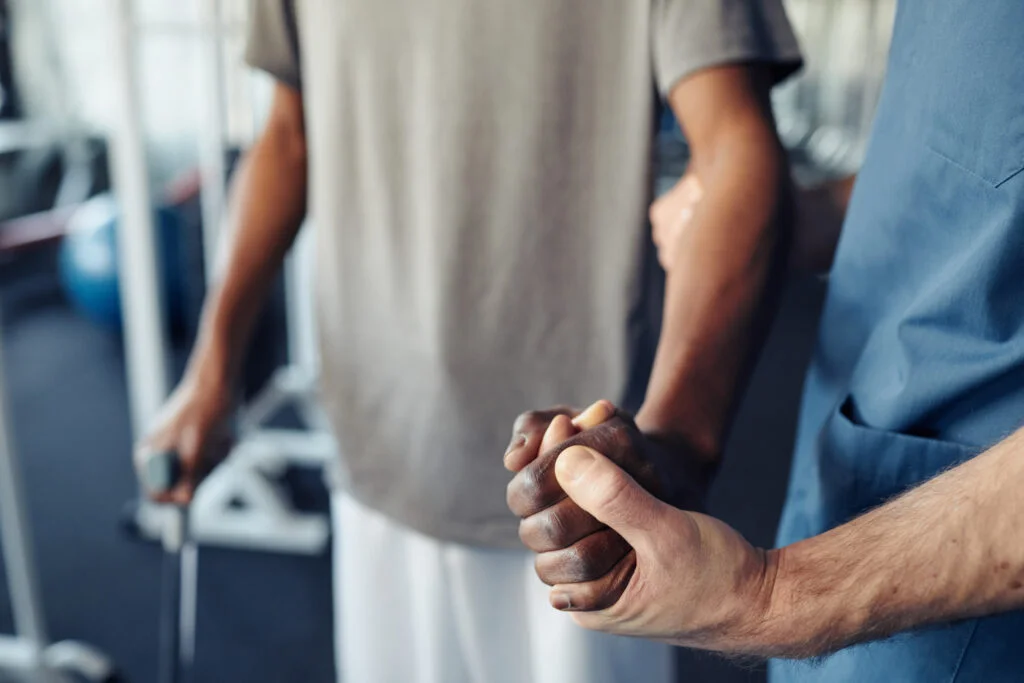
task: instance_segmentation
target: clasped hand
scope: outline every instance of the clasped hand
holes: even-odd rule
[[[748,652],[768,617],[773,569],[769,554],[754,548],[726,524],[692,510],[698,509],[708,482],[707,468],[698,466],[679,445],[643,434],[628,415],[603,400],[579,414],[564,408],[520,415],[504,464],[516,474],[506,491],[509,507],[520,519],[520,538],[536,554],[537,575],[552,588],[550,597],[553,607],[566,611],[583,627],[709,649]]]

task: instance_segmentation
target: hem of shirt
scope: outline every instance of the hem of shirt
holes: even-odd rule
[[[482,524],[433,519],[401,509],[401,505],[387,505],[371,496],[363,496],[352,484],[336,485],[330,495],[343,494],[349,496],[361,505],[384,516],[393,522],[438,541],[479,548],[528,551],[518,538],[518,522],[513,519],[507,524]]]
[[[697,60],[689,63],[684,62],[672,70],[672,75],[664,80],[664,84],[659,84],[659,91],[662,97],[667,99],[681,81],[703,70],[713,68],[739,64],[756,64],[770,67],[772,76],[772,87],[779,85],[800,71],[804,65],[803,55],[798,51],[780,53],[776,55],[767,55],[755,53],[743,47],[717,55],[714,59]]]
[[[297,91],[301,91],[302,87],[301,78],[293,73],[289,73],[282,69],[276,67],[261,60],[250,56],[245,56],[244,63],[249,67],[255,70],[263,72],[275,80]]]

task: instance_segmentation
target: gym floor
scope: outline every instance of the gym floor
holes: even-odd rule
[[[136,493],[129,462],[130,440],[122,351],[118,339],[78,317],[64,302],[45,255],[0,264],[0,301],[15,446],[23,464],[44,599],[52,637],[85,640],[111,655],[132,683],[155,682],[161,554],[157,545],[131,540],[118,528],[123,504]],[[250,683],[327,683],[333,680],[330,572],[329,557],[303,558],[205,548],[201,553],[196,683],[239,681]],[[771,544],[788,473],[790,450],[804,368],[811,351],[822,290],[821,284],[811,279],[794,282],[787,293],[776,327],[740,414],[726,460],[711,498],[711,510],[759,544]],[[737,683],[765,680],[762,667],[741,668],[715,657],[680,651],[681,682]],[[0,633],[12,631],[8,594],[0,581]]]

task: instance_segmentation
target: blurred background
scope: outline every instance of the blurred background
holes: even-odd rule
[[[272,85],[242,64],[247,0],[0,0],[0,328],[9,468],[0,470],[0,507],[8,532],[0,566],[0,682],[22,680],[4,668],[45,642],[75,639],[110,658],[129,681],[156,681],[161,565],[161,510],[139,504],[130,458],[133,437],[154,413],[188,357],[207,276],[214,269],[226,184],[235,161],[259,130]],[[232,463],[206,485],[193,510],[193,526],[202,548],[196,681],[301,682],[333,680],[327,498],[322,479],[334,452],[314,399],[317,367],[308,291],[308,243],[300,241],[265,315],[245,371],[246,406]],[[804,73],[774,94],[778,123],[799,183],[809,185],[854,172],[860,163],[882,80],[895,0],[787,0],[808,60]],[[813,344],[824,281],[810,276],[791,281],[776,327],[743,406],[710,509],[759,544],[771,545],[783,495],[803,374]],[[744,668],[707,656],[680,651],[682,681],[761,681],[764,671],[755,664]],[[660,191],[672,185],[686,167],[686,144],[669,115],[657,133],[656,178]]]

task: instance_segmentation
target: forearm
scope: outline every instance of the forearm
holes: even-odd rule
[[[641,427],[651,431],[670,431],[683,436],[705,454],[718,453],[729,423],[736,399],[769,324],[784,267],[786,240],[784,213],[787,207],[789,181],[782,153],[769,128],[752,124],[746,134],[736,135],[714,149],[710,157],[693,159],[706,194],[696,209],[691,222],[674,246],[673,266],[667,274],[663,326],[646,401],[637,419]]]
[[[192,364],[213,381],[229,384],[235,377],[256,321],[269,293],[270,287],[303,220],[306,202],[306,160],[304,146],[277,131],[267,131],[241,161],[232,188],[227,230],[230,236],[224,270],[220,280],[213,285],[203,310],[200,334]]]
[[[817,656],[854,643],[883,637],[906,629],[1024,607],[1024,498],[1019,494],[1024,484],[1024,429],[995,448],[844,526],[769,554],[770,575],[774,577],[771,604],[761,637],[764,654],[794,657]]]

